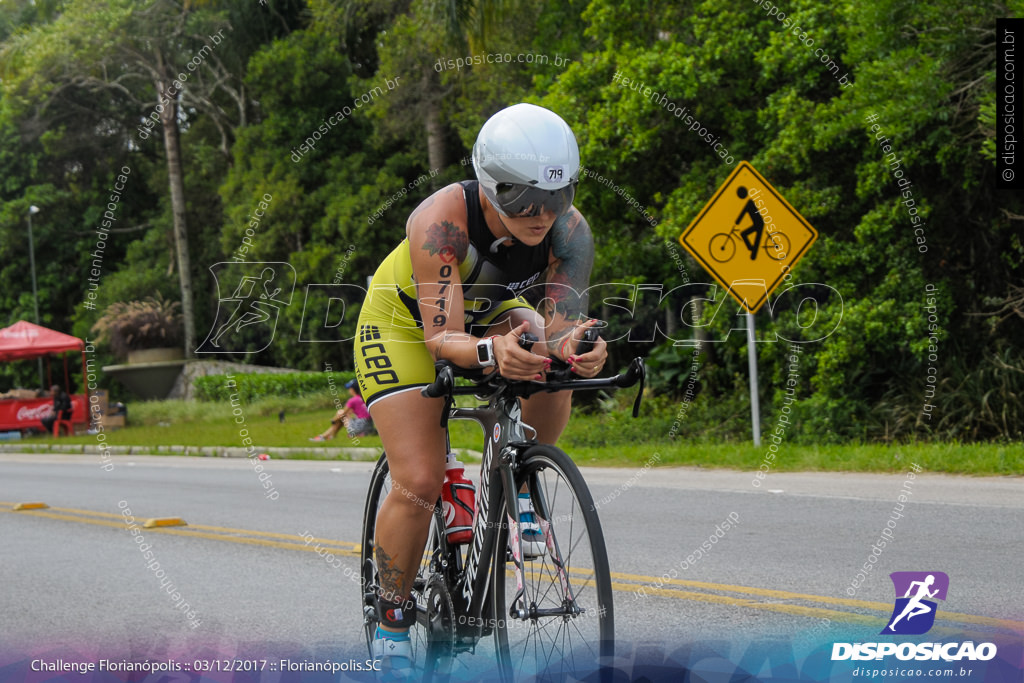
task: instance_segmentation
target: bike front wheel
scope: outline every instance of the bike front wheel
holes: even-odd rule
[[[769,234],[766,238],[764,248],[766,255],[773,260],[782,261],[786,259],[790,253],[790,240],[784,233],[778,232]]]
[[[532,549],[540,554],[525,560],[522,575],[518,577],[509,546],[509,514],[518,515],[518,500],[506,501],[505,515],[500,526],[494,558],[492,599],[495,623],[494,636],[501,676],[506,682],[534,676],[539,680],[565,680],[569,676],[581,681],[614,655],[613,597],[605,542],[593,499],[577,467],[563,451],[550,445],[534,445],[524,452],[516,477],[517,490],[528,489],[539,531],[529,530],[523,538],[533,538]]]

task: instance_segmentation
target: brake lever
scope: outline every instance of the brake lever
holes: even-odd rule
[[[440,422],[441,428],[446,430],[450,411],[454,403],[454,398],[452,392],[455,384],[452,366],[449,361],[435,361],[435,381],[420,390],[423,396],[434,398],[444,396],[445,400]]]
[[[588,327],[584,331],[578,344],[574,355],[582,355],[592,350],[596,341],[599,337],[599,330],[595,327]]]

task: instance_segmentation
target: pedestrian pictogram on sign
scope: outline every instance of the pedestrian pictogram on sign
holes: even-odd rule
[[[742,161],[680,237],[680,242],[729,292],[750,313],[756,312],[818,236],[814,228],[747,162]]]

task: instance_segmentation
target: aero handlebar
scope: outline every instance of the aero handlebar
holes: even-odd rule
[[[609,378],[578,378],[570,373],[568,365],[559,361],[553,362],[563,367],[549,370],[547,382],[508,380],[495,372],[485,375],[478,369],[466,369],[460,368],[445,360],[435,362],[436,377],[434,381],[421,389],[421,395],[432,398],[443,397],[450,398],[457,395],[476,395],[507,389],[515,396],[528,397],[539,392],[611,388],[626,388],[640,382],[639,390],[632,412],[634,418],[638,416],[645,381],[646,371],[644,360],[637,356],[630,363],[626,371]],[[577,353],[585,353],[594,343],[590,336],[596,339],[598,330],[589,327],[577,349]],[[520,340],[520,346],[529,349],[537,338],[527,332]],[[470,386],[455,386],[455,377],[463,377],[474,381]]]

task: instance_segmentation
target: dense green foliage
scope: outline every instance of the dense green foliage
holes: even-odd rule
[[[592,283],[609,283],[591,303],[592,313],[610,321],[612,367],[640,354],[651,358],[653,387],[680,409],[697,397],[675,434],[743,438],[749,431],[745,321],[730,297],[702,269],[678,247],[677,238],[740,160],[750,161],[821,234],[818,241],[757,317],[763,429],[774,430],[790,369],[788,340],[805,342],[797,367],[797,398],[786,437],[830,442],[916,438],[1020,439],[1024,425],[1024,197],[994,189],[994,18],[1024,15],[1024,2],[786,0],[777,4],[798,34],[753,0],[464,2],[339,0],[225,0],[187,4],[158,0],[149,14],[129,0],[16,0],[0,5],[0,275],[0,325],[33,317],[24,216],[33,203],[42,324],[86,336],[105,305],[157,293],[180,298],[166,148],[157,125],[147,140],[137,130],[159,101],[145,57],[132,56],[173,17],[180,40],[159,42],[164,57],[181,69],[218,29],[224,36],[185,84],[178,114],[196,328],[201,342],[230,293],[219,290],[210,267],[231,259],[290,263],[296,284],[288,302],[280,305],[272,343],[253,339],[227,359],[313,370],[326,362],[349,369],[358,286],[402,237],[407,213],[435,187],[473,174],[465,160],[481,122],[502,106],[525,100],[551,107],[573,125],[587,170],[576,202],[594,229],[598,252]],[[97,229],[119,168],[132,169],[103,256],[95,310],[85,308]],[[897,155],[923,223],[916,227],[876,136],[880,130]],[[683,108],[727,149],[731,164],[678,115]],[[665,339],[705,339],[698,355]],[[26,381],[25,371],[2,368],[0,384]],[[690,296],[706,298],[694,327]],[[468,67],[455,63],[473,55],[491,55]],[[683,296],[661,295],[690,282]],[[348,304],[337,328],[338,298]],[[623,76],[643,87],[621,87]],[[820,60],[819,47],[839,70]]]
[[[343,404],[349,397],[348,391],[344,388],[344,384],[355,377],[353,372],[297,372],[295,373],[251,373],[232,375],[234,386],[229,385],[224,376],[218,375],[199,377],[195,381],[196,398],[201,401],[214,401],[225,402],[234,397],[237,402],[250,403],[259,400],[282,397],[298,397],[330,395],[337,395]]]

